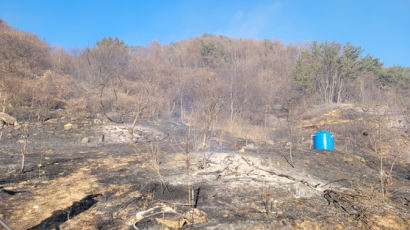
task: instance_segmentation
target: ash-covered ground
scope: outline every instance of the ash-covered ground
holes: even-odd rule
[[[39,123],[21,123],[18,127],[6,126],[1,129],[0,152],[0,218],[14,229],[323,229],[409,229],[410,223],[410,182],[409,165],[402,161],[395,162],[392,179],[387,186],[384,197],[380,191],[380,165],[378,157],[365,152],[355,153],[332,151],[311,150],[308,145],[295,148],[290,158],[285,138],[267,142],[240,139],[223,132],[210,136],[204,149],[195,147],[195,132],[188,133],[188,126],[177,122],[140,122],[132,130],[130,124],[117,124],[85,119],[73,120],[62,118]],[[22,153],[26,153],[23,173],[21,172]],[[385,167],[389,166],[391,162],[385,162]]]

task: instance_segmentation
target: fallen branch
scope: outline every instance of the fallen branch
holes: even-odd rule
[[[341,179],[336,180],[332,181],[331,181],[325,184],[320,186],[321,187],[323,187],[337,182],[344,181],[344,180],[348,181],[350,181],[344,178]]]
[[[308,186],[316,190],[316,187],[303,180],[299,180],[291,176],[284,174],[280,174],[270,170],[264,169],[255,165],[249,160],[242,156],[242,158],[249,166],[254,167],[254,168],[271,174],[272,175],[279,176],[277,177],[282,177],[295,182],[299,182]]]
[[[292,168],[295,168],[293,164],[288,160],[286,156],[281,153],[280,153],[282,156],[286,161]]]
[[[157,200],[164,203],[172,204],[174,206],[192,206],[191,204],[185,203],[178,203],[170,201],[164,200]]]
[[[13,229],[9,227],[5,222],[0,219],[0,225],[1,225],[7,230],[11,230]]]

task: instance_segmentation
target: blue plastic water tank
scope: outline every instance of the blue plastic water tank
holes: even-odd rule
[[[327,131],[323,130],[321,130],[313,135],[313,145],[314,149],[321,149],[330,150],[334,150],[334,138],[333,134]]]

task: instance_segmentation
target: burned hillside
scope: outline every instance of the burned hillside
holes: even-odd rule
[[[406,229],[410,227],[409,114],[409,69],[404,67],[385,67],[377,58],[363,55],[362,48],[335,42],[312,43],[305,46],[286,45],[278,41],[264,40],[233,39],[221,36],[207,35],[165,45],[154,42],[148,47],[130,47],[118,38],[104,38],[93,46],[68,53],[62,49],[51,47],[35,35],[16,30],[0,20],[0,219],[14,229],[302,229]],[[334,133],[335,151],[312,149],[312,135],[321,129]]]

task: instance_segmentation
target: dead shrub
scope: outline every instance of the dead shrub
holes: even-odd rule
[[[84,116],[87,114],[87,109],[88,103],[86,99],[82,98],[76,98],[74,99],[69,99],[66,104],[66,111],[69,115]]]

